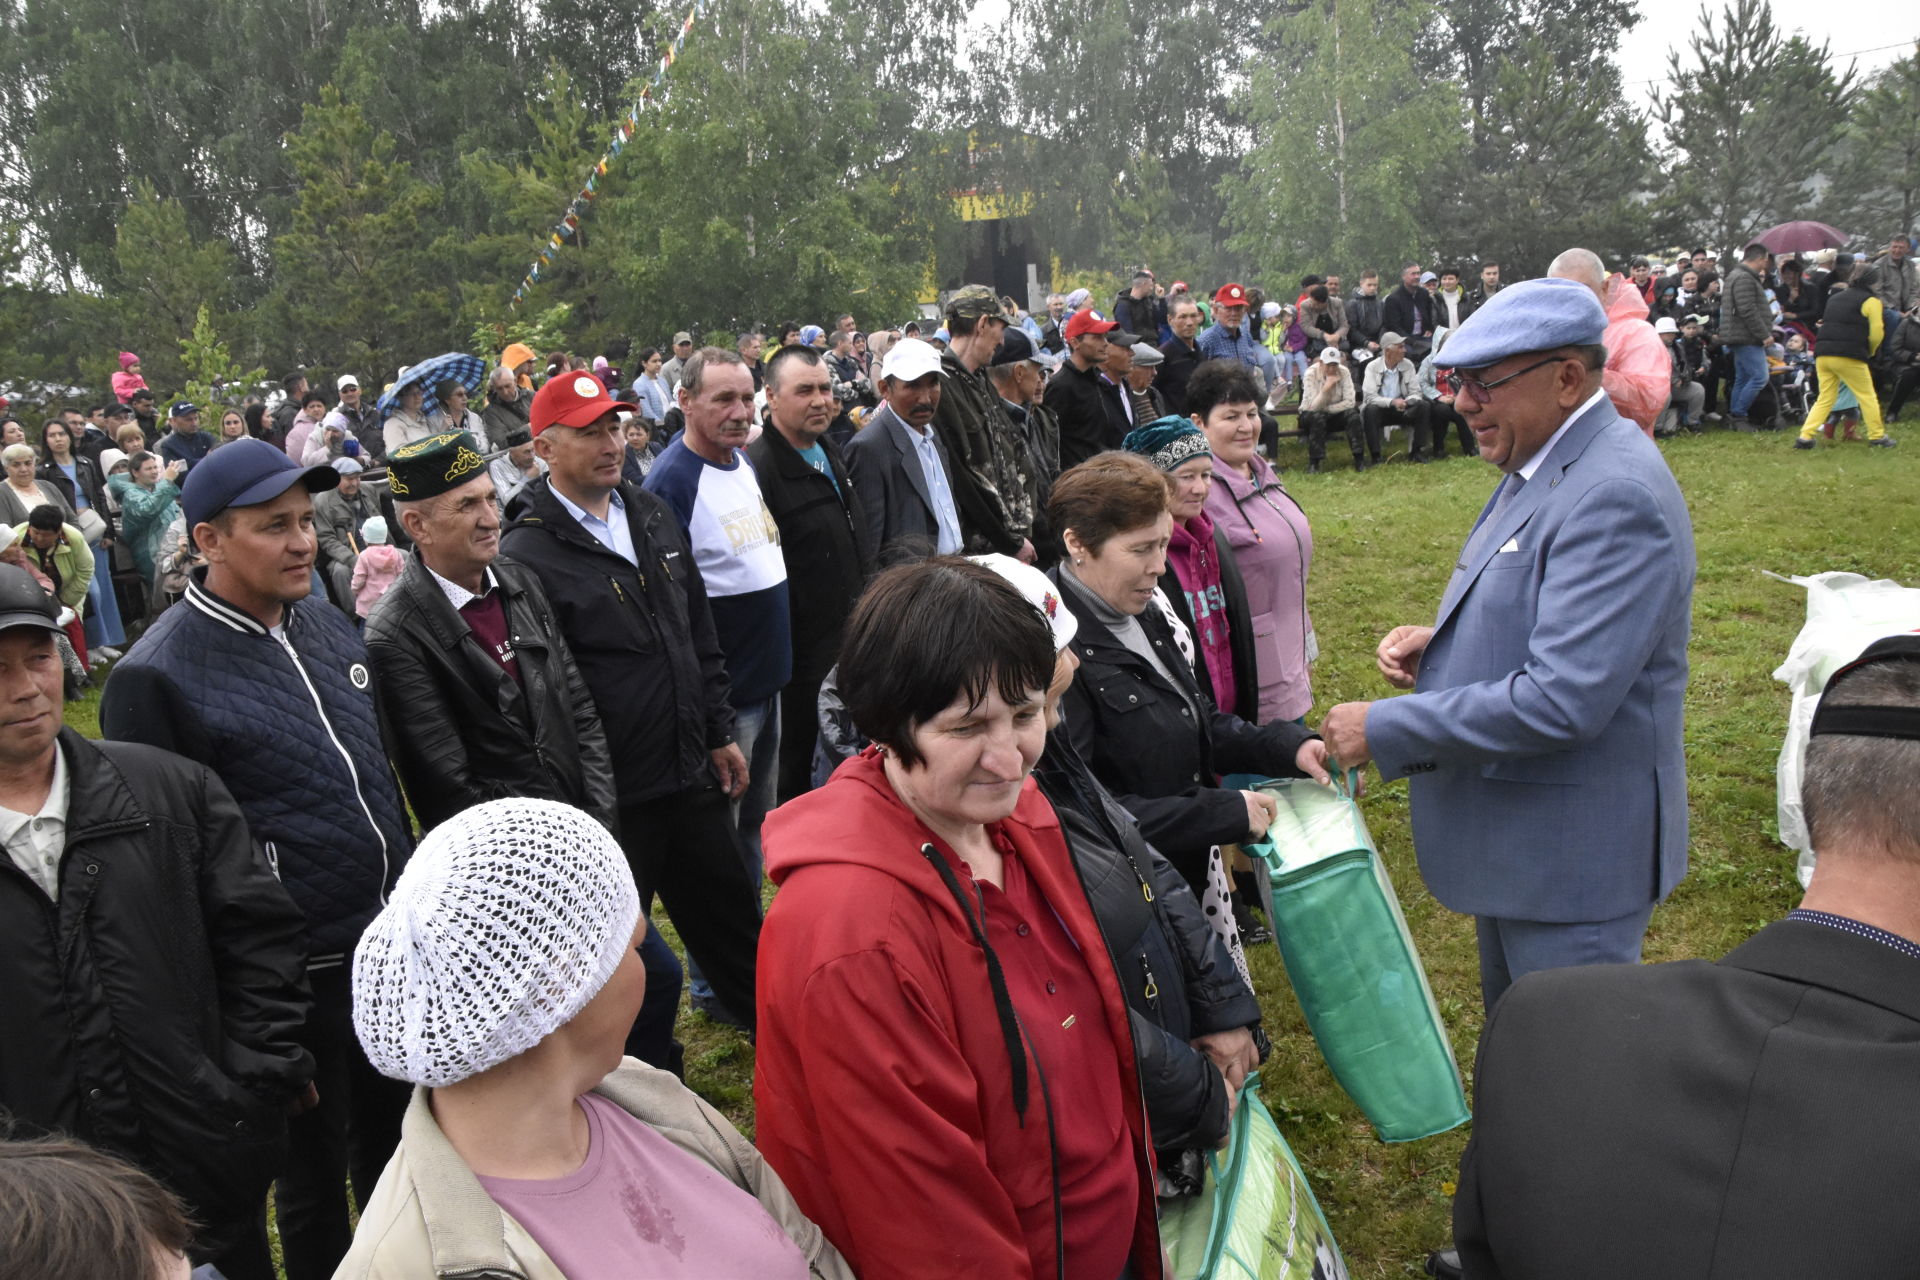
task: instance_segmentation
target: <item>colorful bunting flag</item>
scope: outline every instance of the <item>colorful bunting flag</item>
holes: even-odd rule
[[[568,211],[550,235],[547,244],[510,299],[510,308],[517,308],[530,288],[540,280],[542,267],[551,263],[552,253],[562,248],[578,231],[580,217],[597,194],[598,179],[606,175],[611,161],[619,156],[637,128],[642,109],[652,101],[655,89],[661,85],[699,18],[703,17],[708,0],[695,0],[675,37],[662,53],[658,67],[648,83],[643,86],[624,120],[619,122],[608,147],[568,206]]]

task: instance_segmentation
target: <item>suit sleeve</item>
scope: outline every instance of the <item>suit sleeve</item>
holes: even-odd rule
[[[799,1007],[791,1012],[796,1053],[808,1065],[804,1087],[817,1103],[821,1181],[843,1209],[848,1238],[838,1242],[857,1274],[937,1280],[992,1276],[999,1280],[1035,1280],[1015,1206],[984,1158],[985,1140],[975,1071],[947,1030],[932,997],[885,952],[876,950],[843,957],[821,968],[807,981]]]
[[[1408,766],[1428,760],[1464,766],[1535,756],[1576,747],[1594,739],[1611,720],[1660,641],[1664,621],[1689,586],[1682,578],[1682,531],[1670,525],[1653,494],[1638,481],[1623,478],[1604,481],[1580,499],[1545,555],[1527,661],[1519,670],[1498,679],[1373,702],[1364,726],[1376,766],[1388,780],[1408,773]]]
[[[312,1003],[304,975],[307,958],[305,919],[252,840],[237,804],[212,771],[199,768],[194,806],[202,852],[199,871],[199,896],[213,962],[226,1045],[226,1072],[268,1100],[278,1100],[299,1090],[314,1074],[313,1058],[296,1040]]]
[[[890,506],[886,469],[877,460],[870,464],[868,458],[869,447],[855,447],[851,443],[844,451],[849,484],[860,496],[860,515],[866,527],[870,547],[877,559],[885,544],[885,514]],[[884,443],[886,436],[875,437],[875,444]],[[872,430],[874,425],[870,422],[867,429]]]

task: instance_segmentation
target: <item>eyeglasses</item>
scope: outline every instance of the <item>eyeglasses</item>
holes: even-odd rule
[[[1478,401],[1489,404],[1494,390],[1522,376],[1546,365],[1573,358],[1565,355],[1552,355],[1535,362],[1519,370],[1487,383],[1464,372],[1455,371],[1455,379],[1461,389],[1470,393]]]

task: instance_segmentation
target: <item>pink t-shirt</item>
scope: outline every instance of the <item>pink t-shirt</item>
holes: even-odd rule
[[[534,1238],[568,1280],[628,1280],[635,1276],[687,1277],[750,1276],[757,1280],[805,1280],[809,1270],[802,1252],[750,1194],[607,1099],[589,1093],[579,1099],[589,1124],[589,1154],[579,1170],[558,1180],[523,1180],[481,1176],[479,1180],[490,1197]]]

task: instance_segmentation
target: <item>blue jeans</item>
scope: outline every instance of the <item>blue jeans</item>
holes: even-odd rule
[[[749,784],[745,793],[732,804],[744,860],[757,892],[761,882],[763,861],[760,839],[761,823],[774,804],[777,784],[780,730],[779,700],[777,696],[736,710],[735,741],[748,762]],[[690,993],[697,1000],[711,1000],[714,992],[690,956],[686,968]]]
[[[1757,345],[1731,346],[1734,366],[1734,376],[1729,405],[1730,413],[1735,417],[1745,417],[1754,399],[1768,382],[1768,365],[1764,347]]]
[[[1649,906],[1608,921],[1560,923],[1480,916],[1476,920],[1484,1007],[1489,1014],[1502,993],[1518,978],[1539,970],[1597,964],[1637,964],[1640,960],[1642,943],[1654,906]]]

